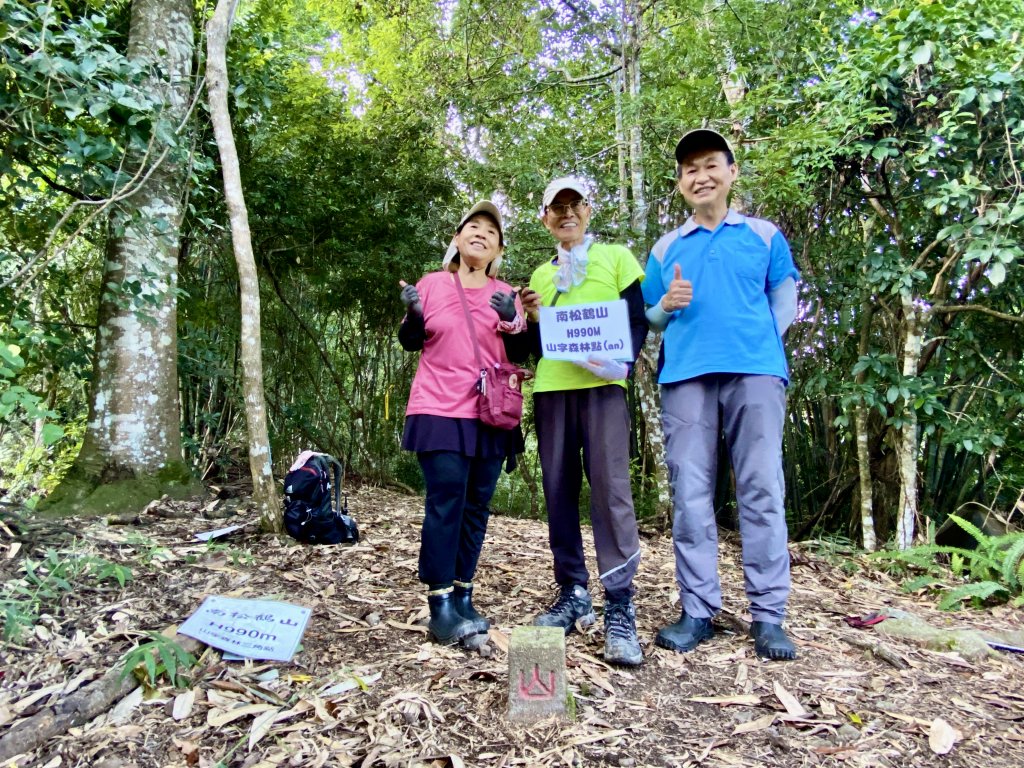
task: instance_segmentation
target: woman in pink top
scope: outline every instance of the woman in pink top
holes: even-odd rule
[[[472,582],[483,543],[489,515],[488,507],[505,459],[522,451],[523,441],[520,429],[502,430],[483,425],[477,418],[479,368],[459,291],[461,285],[473,322],[483,363],[509,362],[509,352],[517,362],[526,358],[526,345],[518,343],[526,326],[522,305],[510,286],[495,277],[504,247],[501,213],[489,200],[476,203],[463,217],[445,257],[442,271],[427,274],[414,286],[401,282],[406,313],[397,337],[406,351],[422,351],[409,397],[402,448],[416,452],[426,483],[425,516],[422,528],[418,578],[427,585],[430,610],[429,632],[438,643],[478,646],[490,625],[472,606]]]

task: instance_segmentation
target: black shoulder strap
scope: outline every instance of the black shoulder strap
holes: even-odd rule
[[[329,462],[333,467],[334,481],[334,510],[337,511],[341,510],[340,500],[343,468],[339,460],[328,454],[322,454],[325,460]]]

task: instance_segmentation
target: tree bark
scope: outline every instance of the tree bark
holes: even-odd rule
[[[863,548],[869,552],[875,551],[877,544],[873,512],[873,485],[871,479],[867,405],[859,399],[854,408],[854,426],[858,467],[860,505],[860,517]],[[861,358],[868,354],[871,328],[874,311],[874,306],[869,294],[862,303],[860,320],[861,324],[858,353]],[[856,383],[861,386],[866,378],[866,372],[862,371],[856,376]]]
[[[661,420],[660,403],[657,381],[657,361],[661,336],[657,334],[650,334],[642,348],[634,374],[637,387],[637,394],[644,423],[646,440],[646,453],[653,461],[652,475],[657,495],[657,507],[656,511],[659,527],[670,529],[673,521],[672,501],[666,459],[664,433]]]
[[[619,186],[618,191],[618,226],[624,230],[629,221],[628,179],[627,160],[627,145],[624,127],[623,103],[625,86],[624,71],[620,68],[615,75],[612,85],[614,95],[615,117],[615,132]]]
[[[243,388],[249,440],[248,450],[253,486],[253,498],[259,513],[261,529],[267,532],[281,532],[282,516],[273,477],[263,385],[261,342],[259,286],[238,159],[228,108],[228,77],[226,59],[226,47],[231,23],[238,0],[219,0],[214,14],[207,25],[207,68],[206,75],[210,113],[221,162],[225,196],[231,228],[233,249],[239,274],[241,319],[241,358],[243,373]]]
[[[89,415],[82,448],[67,479],[51,498],[57,504],[66,499],[76,505],[98,484],[122,480],[151,482],[154,476],[174,481],[187,479],[181,448],[177,368],[177,274],[185,167],[180,153],[172,150],[111,218],[101,291]],[[131,10],[128,56],[151,67],[144,89],[163,103],[161,112],[153,118],[154,128],[172,132],[184,121],[189,105],[194,52],[193,3],[188,0],[134,0]],[[147,159],[136,150],[126,157],[124,178],[132,177]],[[150,495],[160,495],[155,483]]]
[[[912,402],[905,402],[903,424],[900,434],[898,454],[900,485],[897,526],[897,547],[902,550],[912,546],[918,514],[917,462],[918,456],[918,427],[916,411]],[[922,344],[920,329],[923,325],[921,311],[910,294],[904,294],[902,298],[904,322],[903,378],[916,377]]]
[[[628,122],[630,182],[633,205],[630,226],[635,236],[641,236],[645,233],[648,206],[644,186],[642,126],[636,116],[640,95],[641,79],[640,56],[640,33],[643,13],[638,0],[624,0],[621,7],[622,19],[622,43],[623,81],[627,90],[624,100],[630,108],[630,118]]]

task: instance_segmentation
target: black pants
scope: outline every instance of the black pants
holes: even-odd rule
[[[419,560],[419,580],[428,585],[450,584],[454,580],[469,582],[473,579],[485,537],[489,514],[488,506],[492,498],[504,459],[500,456],[492,459],[473,458],[451,451],[417,452],[426,483],[426,499]]]

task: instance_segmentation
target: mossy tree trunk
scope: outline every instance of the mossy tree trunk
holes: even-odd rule
[[[182,156],[173,145],[175,132],[181,129],[188,113],[194,55],[193,4],[190,0],[133,0],[128,43],[128,57],[149,67],[149,75],[142,87],[162,104],[153,118],[152,140],[146,150],[130,149],[125,164],[124,179],[137,175],[145,179],[111,216],[99,306],[89,418],[83,446],[71,471],[47,502],[52,511],[104,512],[135,506],[176,488],[190,489],[190,478],[182,458],[177,373],[177,276],[185,167]],[[96,492],[101,486],[117,484],[121,490]]]

